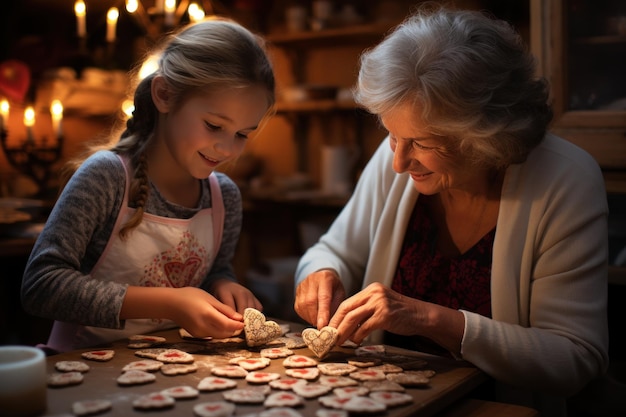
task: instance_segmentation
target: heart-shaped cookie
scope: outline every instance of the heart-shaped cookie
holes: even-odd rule
[[[246,343],[249,347],[251,347],[263,345],[279,337],[283,334],[283,331],[279,324],[274,321],[267,320],[264,314],[253,308],[246,308],[244,312],[244,328]]]
[[[320,330],[313,328],[307,328],[302,331],[302,338],[307,346],[317,357],[322,358],[326,356],[335,345],[338,337],[338,333],[337,329],[329,326],[325,326]]]

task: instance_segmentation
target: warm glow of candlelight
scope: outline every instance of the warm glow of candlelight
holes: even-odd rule
[[[32,106],[28,106],[25,110],[24,115],[24,125],[31,128],[34,126],[35,122],[35,112],[33,107]]]
[[[62,103],[58,100],[53,100],[50,108],[52,119],[53,131],[57,137],[62,137],[62,130],[61,123],[63,116],[63,108]]]
[[[139,5],[138,0],[127,0],[126,3],[126,9],[130,14],[137,12]]]
[[[27,131],[27,143],[34,144],[33,127],[35,123],[35,112],[33,106],[28,106],[24,112],[24,118],[23,122],[26,127]]]
[[[82,38],[86,36],[86,6],[83,0],[76,0],[74,7],[75,13],[77,20],[77,33],[78,37]]]
[[[138,78],[141,80],[145,78],[154,72],[158,69],[158,63],[159,55],[152,55],[146,59],[143,63],[138,73]]]
[[[164,6],[165,8],[165,12],[174,12],[176,8],[176,0],[165,0]]]
[[[194,2],[189,5],[188,9],[188,13],[189,17],[192,22],[198,22],[204,19],[205,15],[204,11],[198,4]]]
[[[0,102],[0,129],[5,129],[5,120],[7,124],[8,122],[9,110],[10,108],[8,100],[4,99]]]
[[[119,17],[119,11],[117,7],[113,7],[108,10],[107,15],[107,22],[106,41],[111,43],[115,41],[116,35],[116,29],[117,21]]]
[[[174,26],[174,15],[176,8],[176,0],[165,0],[165,22],[166,26]]]
[[[122,104],[122,110],[126,116],[127,118],[131,118],[135,108],[134,106],[134,102],[130,99],[126,99]]]

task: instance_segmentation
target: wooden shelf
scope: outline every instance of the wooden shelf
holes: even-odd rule
[[[299,112],[307,113],[320,112],[347,111],[360,109],[362,108],[352,101],[341,101],[328,99],[326,100],[316,100],[292,102],[281,101],[276,104],[276,110],[278,113]]]
[[[626,36],[622,35],[606,35],[602,36],[593,36],[589,37],[577,38],[574,41],[575,44],[580,45],[595,45],[622,44],[626,43]]]
[[[329,42],[336,43],[342,41],[348,42],[363,41],[380,40],[387,31],[394,26],[394,22],[383,22],[381,23],[376,23],[356,25],[338,28],[334,28],[317,31],[287,32],[280,32],[267,34],[266,39],[271,44],[284,47],[290,46],[298,46],[309,43],[322,43]]]
[[[538,58],[540,75],[545,76],[551,84],[551,95],[554,111],[554,121],[551,127],[557,134],[573,142],[592,154],[605,170],[626,170],[626,162],[623,156],[626,149],[626,110],[618,104],[624,99],[623,51],[626,46],[626,36],[597,33],[590,36],[582,36],[574,31],[578,24],[587,31],[589,22],[604,22],[611,17],[610,10],[621,10],[623,0],[610,0],[598,8],[592,0],[576,1],[576,8],[573,0],[531,0],[531,24],[532,52]],[[572,103],[585,102],[590,96],[595,103],[593,109],[577,109],[582,105]],[[621,179],[615,187],[622,190]],[[602,109],[603,104],[611,108]]]

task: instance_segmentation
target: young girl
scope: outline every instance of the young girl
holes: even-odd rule
[[[169,37],[160,52],[158,69],[138,83],[134,97],[135,110],[119,140],[110,150],[98,150],[82,163],[67,183],[34,247],[25,270],[22,288],[22,302],[26,312],[56,320],[47,346],[56,351],[67,351],[178,325],[197,336],[229,337],[243,330],[242,313],[246,307],[263,308],[251,292],[236,282],[231,262],[241,227],[241,196],[234,182],[216,169],[239,156],[249,135],[255,131],[273,107],[275,82],[272,67],[260,39],[238,24],[222,18],[195,23]]]

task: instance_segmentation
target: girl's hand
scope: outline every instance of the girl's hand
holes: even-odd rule
[[[243,329],[243,316],[228,305],[221,302],[203,289],[192,287],[173,288],[169,287],[150,287],[128,286],[120,313],[120,320],[131,319],[167,319],[171,320],[191,333],[194,337],[205,337],[209,336],[219,338],[231,337],[240,333]]]
[[[263,306],[250,290],[238,283],[226,279],[222,279],[214,283],[212,287],[212,292],[218,300],[227,305],[241,314],[243,314],[244,310],[249,307],[262,311]]]
[[[301,318],[320,329],[328,324],[332,313],[336,311],[339,305],[345,299],[345,290],[335,270],[321,270],[313,273],[306,277],[298,286],[296,290],[294,309]]]
[[[190,333],[196,337],[205,337],[210,336],[216,338],[222,338],[231,337],[240,334],[243,330],[243,316],[228,305],[221,302],[213,296],[202,289],[193,287],[185,287],[181,288],[175,288],[169,302],[171,311],[171,319]]]

